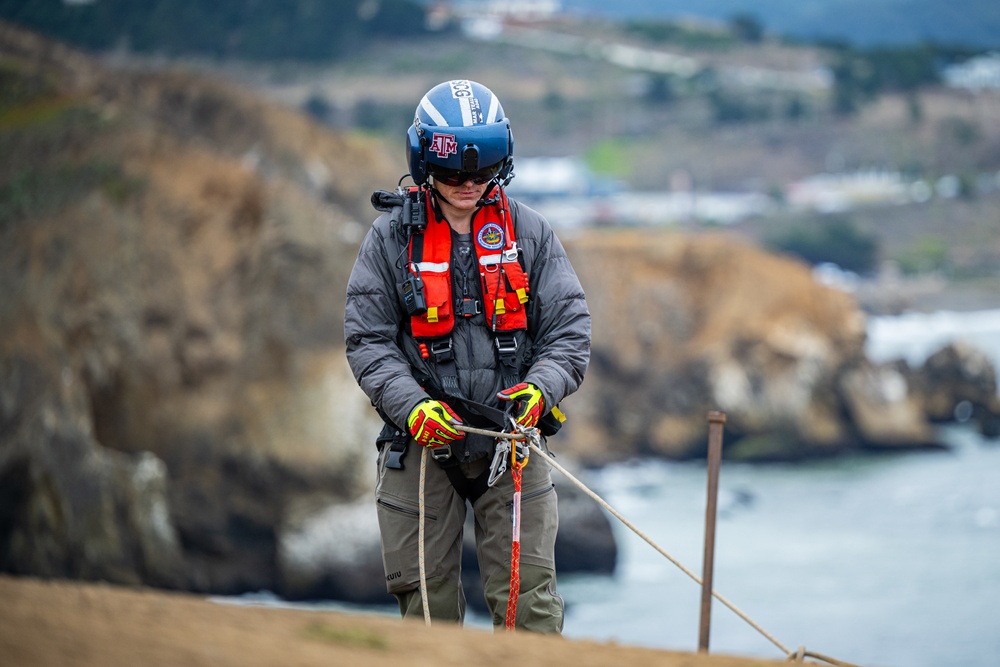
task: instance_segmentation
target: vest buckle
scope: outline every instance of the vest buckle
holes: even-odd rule
[[[450,444],[446,444],[430,448],[430,452],[433,459],[439,463],[446,461],[452,456],[452,450]]]
[[[446,363],[454,360],[452,341],[450,337],[441,339],[437,339],[428,343],[427,348],[434,357],[436,363]]]
[[[495,343],[498,353],[503,356],[516,353],[518,346],[516,337],[512,334],[507,334],[499,332],[496,332]]]
[[[480,301],[477,299],[463,298],[460,303],[459,314],[463,317],[472,317],[481,313]]]

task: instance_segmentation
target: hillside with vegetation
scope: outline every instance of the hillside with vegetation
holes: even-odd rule
[[[150,0],[139,4],[125,0],[104,0],[85,2],[65,2],[61,0],[0,0],[0,17],[68,44],[95,52],[118,50],[167,57],[198,56],[223,59],[312,61],[323,62],[346,56],[372,38],[390,38],[401,33],[424,34],[422,9],[409,0],[314,2],[307,0],[219,0],[209,3],[192,0]]]
[[[461,76],[486,82],[497,92],[514,124],[515,151],[519,157],[580,156],[599,178],[636,192],[753,193],[773,203],[768,212],[748,217],[729,227],[732,232],[814,263],[834,262],[866,277],[864,306],[876,312],[897,312],[904,308],[997,307],[995,284],[1000,261],[1000,92],[949,87],[942,78],[945,67],[977,52],[971,48],[916,45],[872,48],[795,44],[764,36],[744,24],[709,28],[661,22],[627,23],[557,19],[528,26],[510,24],[506,33],[486,41],[456,33],[436,40],[432,50],[410,42],[378,43],[347,58],[321,67],[298,68],[205,63],[198,65],[241,82],[286,105],[301,108],[331,127],[363,131],[384,141],[388,155],[402,165],[401,137],[421,93],[443,79]],[[905,203],[874,201],[831,213],[789,204],[798,183],[815,176],[844,179],[884,177],[927,192],[918,198],[904,192]],[[682,59],[678,71],[655,71],[641,62],[627,68],[597,55],[617,45]],[[692,220],[678,226],[695,230],[713,222]],[[873,280],[902,274],[905,281]]]

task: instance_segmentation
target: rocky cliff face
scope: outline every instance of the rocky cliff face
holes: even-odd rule
[[[620,230],[584,234],[565,239],[595,315],[593,367],[580,394],[567,401],[567,410],[575,414],[567,438],[584,458],[597,461],[640,455],[659,455],[678,459],[705,455],[708,410],[726,411],[726,452],[732,458],[784,460],[827,455],[847,450],[934,446],[931,421],[950,419],[955,406],[965,397],[987,425],[997,413],[996,384],[983,354],[933,356],[925,369],[909,369],[903,364],[874,364],[864,356],[865,318],[850,295],[816,283],[806,265],[769,254],[727,235],[689,235],[666,231]]]
[[[309,495],[342,502],[365,492],[372,438],[366,404],[342,362],[343,289],[369,209],[367,181],[395,180],[378,152],[356,140],[326,133],[294,112],[264,105],[249,94],[189,75],[105,70],[84,56],[2,26],[3,76],[0,254],[2,353],[0,357],[0,483],[4,496],[0,564],[5,570],[156,583],[219,592],[279,587],[276,532],[290,506]]]
[[[727,430],[733,435],[783,434],[784,440],[818,448],[843,446],[848,438],[832,388],[840,368],[863,360],[864,319],[848,296],[816,284],[805,266],[766,253],[723,235],[692,236],[668,232],[636,231],[593,234],[567,242],[575,265],[582,276],[592,309],[598,315],[594,324],[595,368],[585,389],[588,407],[595,410],[586,429],[598,452],[612,443],[619,455],[656,454],[685,458],[705,451],[708,410],[719,409],[728,414]]]
[[[342,340],[343,295],[358,243],[373,213],[366,202],[372,189],[396,183],[399,167],[363,141],[326,132],[290,110],[275,108],[242,91],[182,73],[108,70],[77,53],[0,24],[0,339],[0,570],[230,593],[264,588],[300,597],[318,594],[370,600],[382,591],[376,540],[363,500],[369,495],[377,419],[346,368]],[[639,455],[694,457],[704,448],[707,410],[725,410],[729,454],[760,458],[829,453],[847,447],[922,444],[929,440],[927,402],[938,419],[961,397],[981,415],[995,414],[995,379],[966,354],[962,373],[945,359],[919,376],[894,366],[876,367],[863,358],[864,320],[848,297],[814,284],[806,268],[722,236],[596,231],[565,239],[595,313],[593,366],[582,391],[564,405],[572,420],[551,446],[585,461],[599,462]],[[559,542],[567,568],[583,543],[601,557],[575,566],[600,570],[614,567],[614,546],[606,520],[593,506],[567,505]]]

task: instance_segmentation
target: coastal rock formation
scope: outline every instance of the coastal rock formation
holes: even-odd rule
[[[998,395],[997,370],[984,352],[966,343],[959,341],[948,345],[934,353],[913,374],[914,392],[921,402],[923,410],[931,420],[939,422],[975,419],[984,435],[994,438],[1000,437],[1000,399]]]
[[[0,569],[19,573],[137,583],[224,594],[268,589],[293,597],[368,598],[380,576],[370,505],[377,417],[348,370],[341,341],[345,284],[368,220],[370,191],[397,182],[399,169],[375,144],[324,130],[301,116],[214,81],[180,72],[108,71],[84,56],[0,23],[2,104],[0,188]],[[1000,414],[986,399],[989,373],[971,355],[945,356],[924,370],[918,395],[890,369],[864,360],[864,318],[849,296],[814,283],[807,268],[722,234],[696,235],[659,231],[592,230],[564,237],[594,313],[593,363],[583,388],[563,405],[571,420],[549,445],[563,459],[595,464],[639,456],[692,458],[704,453],[709,409],[726,411],[726,456],[759,460],[828,455],[856,447],[926,445],[928,423],[967,401],[984,416]],[[588,498],[577,498],[555,475],[563,496],[559,568],[610,571],[616,549],[607,518]],[[932,409],[914,407],[916,394]],[[886,408],[869,414],[875,398]]]
[[[73,375],[44,360],[11,354],[9,338],[0,348],[0,570],[11,573],[107,580],[123,583],[178,587],[184,583],[182,548],[168,506],[166,466],[150,452],[127,453],[114,451],[98,446],[86,415],[86,394]],[[31,336],[39,332],[20,330],[15,335]]]
[[[585,442],[583,454],[596,459],[652,454],[683,458],[705,454],[708,410],[727,412],[727,441],[778,434],[785,445],[766,456],[791,457],[832,452],[857,443],[853,424],[843,416],[844,407],[838,388],[840,374],[864,360],[865,320],[849,295],[815,283],[806,265],[770,254],[726,235],[693,235],[659,231],[635,230],[584,235],[566,240],[569,252],[581,275],[593,311],[599,314],[594,323],[594,364],[584,388],[583,428],[573,430],[573,439]]]
[[[894,364],[879,365],[864,363],[845,372],[841,378],[840,390],[848,410],[863,441],[874,447],[913,446],[933,442],[933,434],[924,412],[922,401],[910,390],[906,369]]]

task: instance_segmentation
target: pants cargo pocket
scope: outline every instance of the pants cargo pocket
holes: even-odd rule
[[[391,594],[412,590],[419,582],[418,546],[419,530],[419,506],[406,500],[386,494],[377,497],[377,512],[382,538],[383,561],[387,590]],[[433,524],[437,516],[428,510],[425,514],[425,529]]]

